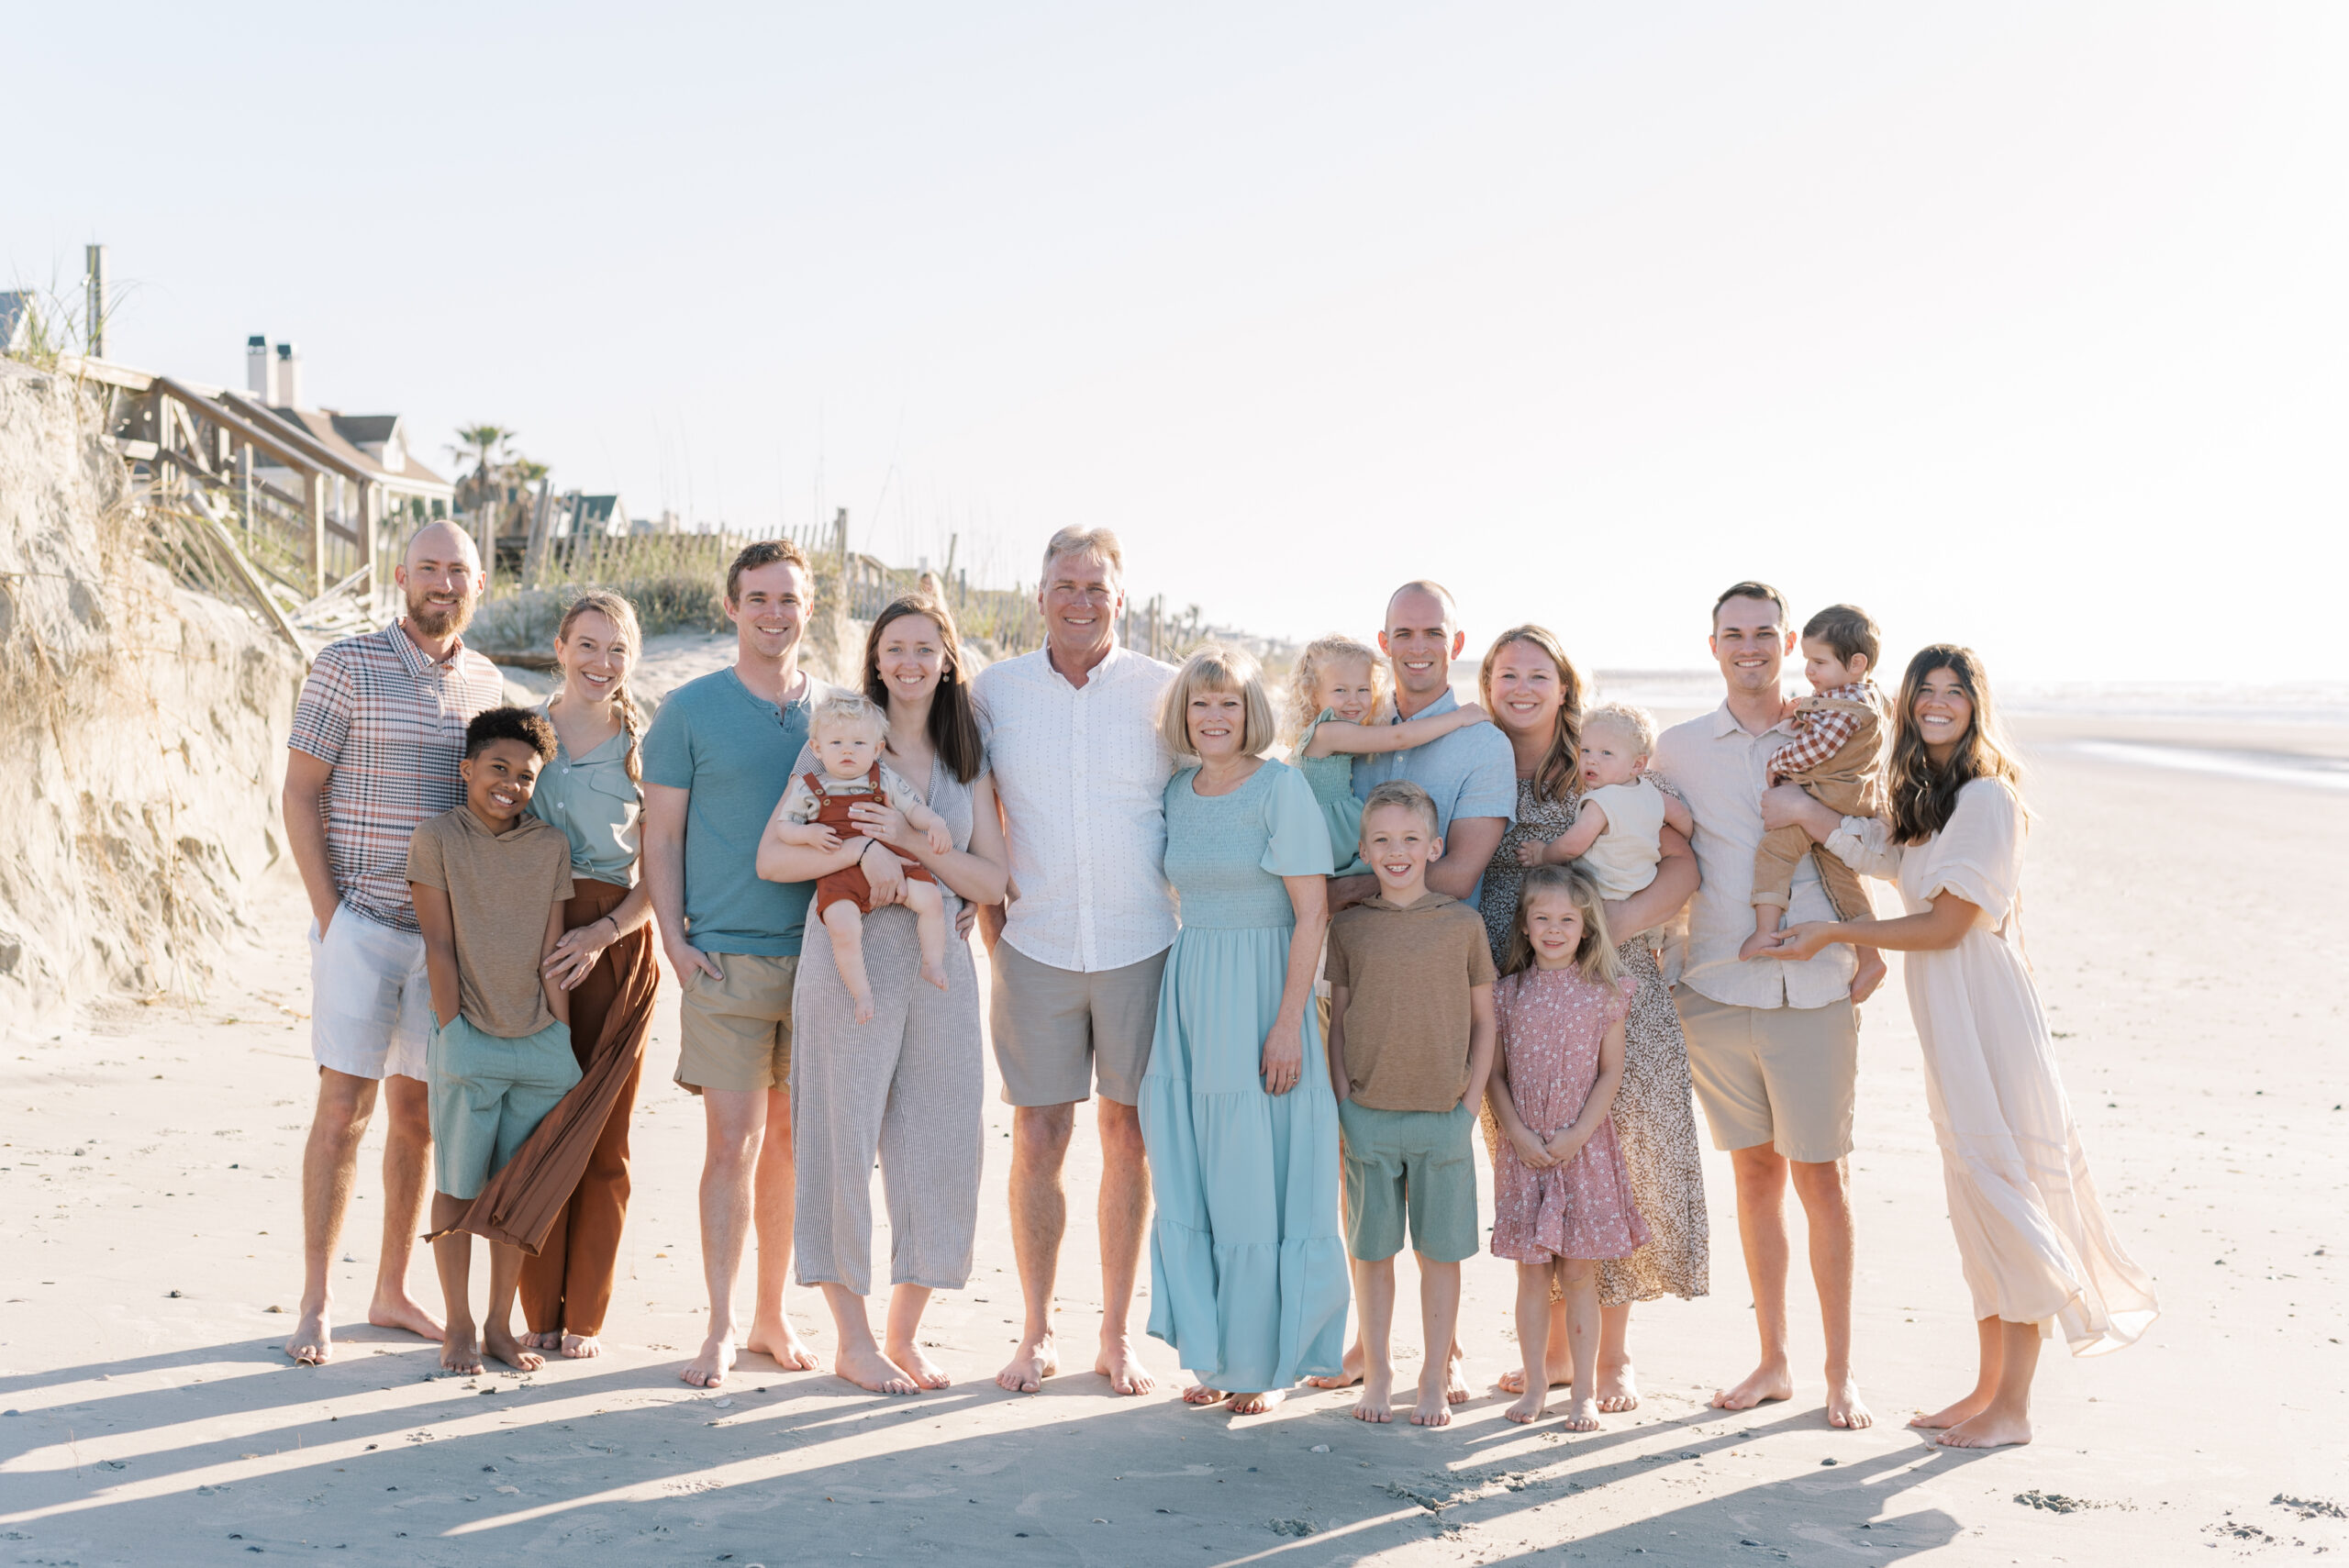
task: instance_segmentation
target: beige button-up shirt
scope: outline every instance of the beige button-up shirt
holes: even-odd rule
[[[1682,792],[1695,818],[1694,848],[1702,881],[1689,910],[1689,938],[1682,984],[1720,1004],[1761,1008],[1825,1006],[1848,995],[1857,961],[1851,946],[1837,943],[1806,962],[1763,958],[1741,961],[1735,955],[1755,927],[1752,904],[1753,859],[1765,832],[1759,805],[1770,756],[1798,733],[1786,720],[1759,735],[1747,734],[1725,703],[1714,712],[1670,728],[1659,739],[1653,764]],[[1835,918],[1812,862],[1808,856],[1797,868],[1787,918],[1789,923]]]
[[[1141,962],[1172,945],[1177,929],[1174,895],[1164,874],[1164,794],[1174,763],[1156,728],[1158,708],[1175,671],[1146,656],[1118,647],[1076,687],[1056,671],[1041,650],[986,667],[974,683],[974,702],[1008,828],[1011,888],[1002,937],[1027,957],[1061,970],[1096,973]]]

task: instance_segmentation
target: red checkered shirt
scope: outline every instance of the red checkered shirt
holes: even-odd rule
[[[1773,784],[1823,764],[1849,741],[1857,727],[1859,717],[1846,709],[1802,709],[1791,718],[1798,736],[1774,752],[1766,766],[1766,779]],[[1824,698],[1863,703],[1882,712],[1883,702],[1873,682],[1865,679],[1817,695]]]
[[[503,679],[488,658],[458,643],[448,661],[435,663],[395,622],[382,630],[335,641],[317,654],[298,700],[288,746],[327,762],[333,771],[322,812],[333,882],[341,901],[370,920],[409,932],[418,929],[406,874],[409,840],[417,824],[463,803],[460,771],[467,725],[473,716],[504,701]]]

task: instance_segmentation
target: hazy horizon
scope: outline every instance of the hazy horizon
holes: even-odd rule
[[[1456,590],[1472,646],[1522,619],[1553,625],[1586,668],[1698,669],[1712,595],[1741,576],[1776,581],[1799,616],[1835,599],[1868,606],[1895,651],[1954,639],[2031,681],[2279,681],[2315,667],[2349,496],[2339,433],[2349,421],[2348,15],[2314,3],[2171,6],[1201,6],[1173,13],[897,5],[824,11],[419,6],[386,18],[280,6],[122,7],[93,51],[85,18],[54,6],[19,18],[12,95],[29,139],[0,219],[0,284],[78,286],[83,243],[105,241],[120,286],[110,358],[239,386],[249,333],[300,344],[309,402],[406,416],[417,451],[442,471],[459,423],[507,424],[560,484],[739,528],[804,528],[848,506],[856,544],[902,564],[958,550],[977,581],[1032,583],[1041,540],[1072,522],[1120,529],[1135,590],[1269,636],[1371,631],[1395,582],[1430,574]],[[92,103],[160,107],[217,129],[183,156],[146,113],[89,113]]]

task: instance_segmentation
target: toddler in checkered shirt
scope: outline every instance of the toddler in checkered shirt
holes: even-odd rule
[[[1843,817],[1874,817],[1882,808],[1882,776],[1887,729],[1883,697],[1869,675],[1881,653],[1878,628],[1864,610],[1850,605],[1834,605],[1810,617],[1801,636],[1806,674],[1814,694],[1799,701],[1792,722],[1797,735],[1773,753],[1766,769],[1765,786],[1791,781]],[[1798,825],[1765,833],[1756,851],[1753,880],[1754,932],[1740,949],[1741,960],[1767,953],[1789,904],[1795,870],[1806,855],[1812,857],[1836,917],[1847,921],[1871,919],[1874,912],[1856,874],[1836,856],[1817,846]],[[1886,972],[1876,950],[1859,946],[1854,992],[1865,995]]]

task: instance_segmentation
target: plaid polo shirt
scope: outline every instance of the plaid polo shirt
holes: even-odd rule
[[[411,932],[418,930],[406,877],[408,842],[417,824],[463,804],[461,772],[467,725],[474,715],[504,702],[504,681],[487,657],[459,643],[448,661],[435,664],[395,622],[382,630],[335,641],[317,653],[299,695],[288,746],[326,762],[333,770],[323,813],[332,880],[347,906],[379,924]]]

